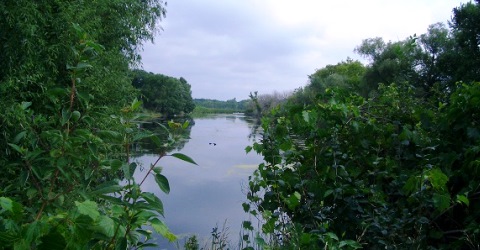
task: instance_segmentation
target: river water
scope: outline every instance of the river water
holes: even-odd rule
[[[168,154],[179,152],[191,157],[199,166],[191,164],[172,157],[164,157],[157,165],[163,167],[163,174],[169,179],[171,192],[167,195],[161,192],[153,178],[149,177],[142,187],[144,191],[155,193],[164,203],[165,221],[173,233],[182,238],[195,235],[199,238],[200,248],[205,243],[216,225],[221,229],[225,221],[228,228],[230,242],[234,247],[238,242],[242,221],[250,218],[243,211],[242,204],[246,199],[244,188],[248,183],[248,177],[262,161],[262,158],[253,151],[248,154],[244,150],[246,146],[252,145],[255,140],[259,138],[258,133],[252,133],[255,129],[254,121],[242,115],[214,115],[206,117],[194,119],[194,124],[190,129],[190,138],[181,149],[172,151]],[[136,160],[146,169],[158,158],[155,154],[146,153],[137,157]],[[175,249],[175,245],[159,240],[162,249]],[[140,171],[140,167],[135,175],[139,178],[145,174],[146,170]],[[184,240],[180,240],[178,244],[183,247]]]

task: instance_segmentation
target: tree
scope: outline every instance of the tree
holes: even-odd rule
[[[437,23],[429,26],[426,34],[422,34],[417,41],[418,41],[418,45],[421,49],[418,56],[419,63],[417,66],[417,71],[420,77],[416,80],[418,85],[422,87],[424,92],[428,93],[435,84],[439,84],[444,88],[452,87],[452,79],[451,70],[455,62],[453,59],[454,40],[452,37],[450,32],[443,23]]]
[[[453,16],[451,24],[456,45],[456,52],[459,58],[455,61],[456,65],[455,65],[454,79],[457,81],[463,80],[464,81],[478,81],[480,78],[480,28],[478,24],[480,21],[480,1],[476,0],[475,3],[471,2],[463,4],[459,7],[453,9]]]
[[[294,94],[294,98],[268,114],[262,119],[263,139],[246,148],[247,152],[253,150],[262,155],[265,160],[249,178],[247,194],[248,203],[242,204],[245,211],[261,219],[262,231],[268,238],[256,238],[257,243],[267,240],[286,249],[366,248],[371,249],[395,248],[402,249],[477,249],[480,244],[480,183],[478,162],[480,137],[479,127],[480,107],[479,59],[480,1],[455,8],[451,32],[442,24],[431,24],[426,34],[410,37],[402,41],[385,43],[381,38],[367,39],[355,50],[370,60],[364,71],[360,91],[353,90],[347,80],[344,63],[317,70],[310,78],[312,83]],[[369,96],[362,93],[362,87],[368,87]],[[245,230],[252,230],[250,223],[244,223]]]
[[[159,74],[148,73],[141,70],[135,70],[133,73],[134,77],[132,82],[133,86],[139,89],[143,99],[145,108],[159,112],[167,116],[172,116],[177,114],[188,113],[192,112],[195,107],[191,94],[191,86],[182,76],[179,79]]]
[[[151,138],[158,148],[164,145],[156,135],[139,129],[136,122],[142,117],[136,113],[142,103],[134,99],[136,92],[131,83],[128,67],[139,62],[138,49],[146,39],[151,39],[165,13],[163,1],[150,0],[140,1],[127,0],[109,1],[100,0],[70,1],[45,0],[33,1],[0,1],[0,96],[0,109],[5,110],[0,115],[0,167],[0,245],[7,249],[121,249],[147,247],[152,234],[142,228],[149,226],[169,240],[176,238],[158,217],[163,214],[163,204],[154,194],[141,191],[142,183],[132,178],[137,164],[131,162],[130,144],[141,139]],[[153,164],[146,175],[154,175],[161,191],[169,193],[168,181]],[[170,155],[194,163],[190,158],[177,154]],[[172,127],[187,127],[174,123]],[[158,161],[166,154],[161,153]]]
[[[362,88],[367,93],[378,88],[379,84],[402,83],[411,79],[418,79],[418,73],[416,72],[417,62],[418,48],[415,43],[416,39],[412,37],[402,41],[385,43],[382,38],[367,39],[363,40],[361,45],[356,48],[355,52],[371,60],[371,63],[365,73],[365,82]]]
[[[309,76],[310,82],[308,88],[316,94],[323,94],[327,88],[344,88],[354,92],[359,92],[362,88],[362,83],[366,70],[365,66],[361,62],[352,60],[351,58],[346,60],[335,65],[328,65],[324,68],[318,70],[313,74]]]

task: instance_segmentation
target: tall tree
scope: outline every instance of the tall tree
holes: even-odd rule
[[[453,10],[453,16],[451,24],[456,44],[457,54],[460,57],[456,61],[456,71],[454,76],[457,81],[461,80],[466,81],[478,81],[480,77],[480,0],[475,0],[477,1],[463,4]]]

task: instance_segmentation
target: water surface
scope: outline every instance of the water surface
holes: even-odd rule
[[[142,187],[144,191],[153,192],[164,202],[165,220],[171,231],[181,237],[195,234],[201,238],[208,238],[213,227],[217,224],[221,227],[226,219],[233,245],[239,240],[238,233],[241,228],[241,222],[249,217],[244,213],[241,205],[246,199],[242,186],[247,185],[247,178],[262,161],[261,157],[253,152],[246,154],[245,147],[253,143],[252,130],[253,122],[242,115],[215,115],[203,118],[195,118],[193,127],[191,127],[190,138],[181,150],[169,153],[180,152],[189,156],[197,162],[199,166],[193,165],[171,157],[164,157],[157,165],[163,167],[163,173],[169,180],[171,189],[170,194],[166,195],[161,192],[153,178],[149,177]],[[157,155],[149,154],[138,156],[137,160],[146,169],[157,159]],[[146,171],[136,171],[136,178],[143,177]],[[172,245],[165,245],[165,241],[160,241],[163,248],[172,248]],[[183,246],[183,240],[179,244]]]

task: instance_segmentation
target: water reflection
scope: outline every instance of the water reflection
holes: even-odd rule
[[[166,146],[159,148],[157,146],[151,139],[145,138],[133,145],[134,149],[133,152],[136,157],[147,154],[160,154],[164,152],[179,151],[189,142],[191,130],[195,123],[193,119],[189,118],[180,118],[173,121],[180,124],[188,123],[188,127],[185,129],[169,129],[170,133],[165,129],[168,127],[167,120],[163,120],[159,119],[146,122],[141,124],[142,129],[152,132],[159,137],[162,142],[167,142],[169,136],[175,137],[175,143],[166,145]]]
[[[196,166],[171,157],[166,157],[161,160],[159,165],[163,167],[163,174],[169,179],[171,190],[169,195],[162,194],[153,179],[149,177],[143,187],[144,191],[152,192],[161,198],[164,203],[166,222],[173,232],[181,236],[195,234],[202,238],[207,238],[215,224],[222,224],[227,219],[233,245],[238,241],[238,232],[241,227],[241,222],[249,217],[243,211],[241,204],[246,200],[241,188],[242,182],[246,182],[248,177],[263,159],[254,153],[246,154],[244,150],[246,146],[251,145],[256,136],[252,136],[251,130],[255,125],[246,117],[238,115],[217,115],[207,117],[195,118],[195,125],[190,127],[189,138],[179,151],[193,158],[200,166]],[[156,159],[156,155],[149,153],[145,153],[135,159],[146,168]],[[174,249],[174,246],[161,241],[162,247]],[[146,173],[139,171],[135,175],[139,178]]]

